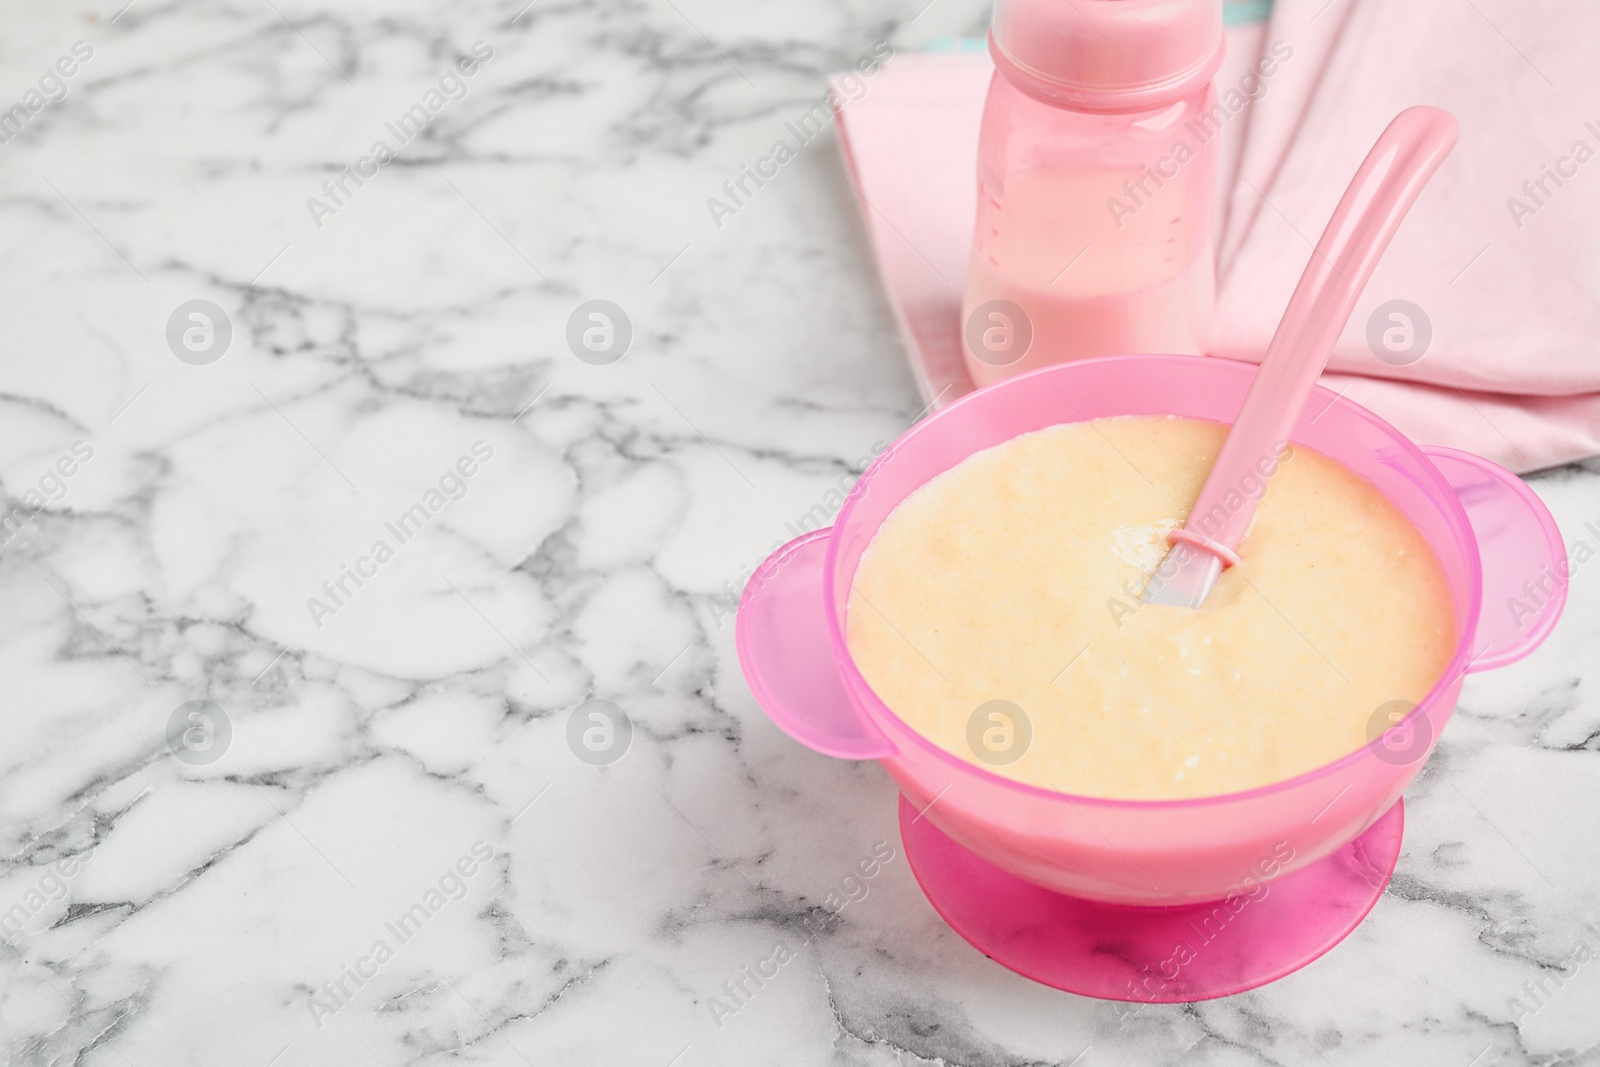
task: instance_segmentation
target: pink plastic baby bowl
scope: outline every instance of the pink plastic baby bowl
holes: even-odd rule
[[[1054,987],[1096,997],[1141,1002],[1188,1002],[1252,989],[1308,964],[1349,934],[1377,901],[1397,860],[1403,821],[1401,793],[1418,772],[1451,715],[1465,674],[1515,662],[1538,646],[1560,616],[1566,590],[1548,579],[1566,555],[1558,529],[1543,503],[1517,477],[1478,457],[1446,448],[1420,448],[1373,414],[1319,386],[1291,439],[1337,459],[1379,488],[1426,535],[1448,578],[1461,641],[1444,676],[1410,715],[1379,718],[1371,744],[1303,776],[1246,792],[1180,801],[1125,801],[1067,795],[1011,781],[937,747],[907,727],[864,681],[843,639],[848,590],[863,551],[891,511],[914,490],[975,452],[1047,426],[1107,416],[1167,414],[1231,423],[1257,370],[1253,365],[1209,357],[1145,355],[1096,359],[1045,367],[967,396],[904,433],[860,478],[831,527],[792,540],[764,561],[746,586],[735,627],[739,660],[757,701],[781,730],[818,752],[845,759],[877,759],[901,788],[901,832],[912,868],[935,909],[966,939],[1002,965]]]

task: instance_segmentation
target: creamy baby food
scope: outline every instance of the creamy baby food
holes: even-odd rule
[[[1227,432],[1220,424],[1174,417],[1125,417],[1051,427],[979,452],[912,493],[887,518],[861,559],[847,606],[847,644],[870,686],[905,723],[955,755],[1017,780],[1077,795],[1141,799],[1193,797],[1245,790],[1303,773],[1366,745],[1375,713],[1396,701],[1419,702],[1444,671],[1455,647],[1453,603],[1441,567],[1418,530],[1372,485],[1340,464],[1303,446],[1285,450],[1238,555],[1199,610],[1140,603],[1140,592],[1167,550],[1166,535],[1185,520]]]

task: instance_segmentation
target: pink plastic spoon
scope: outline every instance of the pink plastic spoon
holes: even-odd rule
[[[1344,193],[1302,276],[1238,414],[1184,527],[1168,536],[1173,546],[1144,590],[1144,602],[1198,608],[1225,568],[1239,561],[1235,550],[1243,539],[1270,476],[1356,302],[1409,208],[1457,141],[1458,125],[1452,114],[1437,108],[1417,105],[1400,113],[1383,132]]]

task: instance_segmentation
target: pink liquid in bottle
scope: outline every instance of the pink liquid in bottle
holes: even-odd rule
[[[1216,166],[1215,139],[1223,119],[1209,81],[1222,52],[1219,0],[1083,0],[1067,5],[999,0],[990,45],[997,64],[980,133],[977,219],[962,312],[965,362],[979,386],[1047,364],[1088,357],[1145,352],[1200,354],[1208,341],[1214,301],[1211,208]]]

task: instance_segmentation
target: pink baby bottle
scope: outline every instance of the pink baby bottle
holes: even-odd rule
[[[979,386],[1048,364],[1090,357],[1136,353],[1199,354],[1208,343],[1215,288],[1211,220],[1219,131],[1231,119],[1210,85],[1223,53],[1222,0],[997,0],[989,45],[995,65],[980,132],[976,226],[962,309],[965,360]]]

